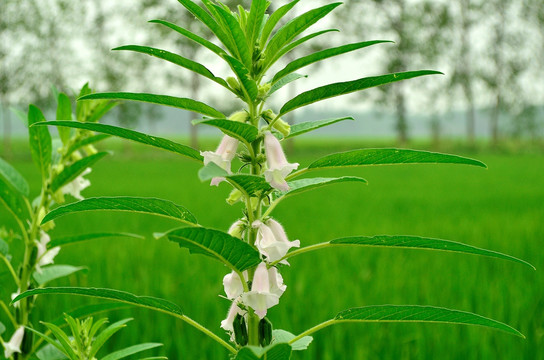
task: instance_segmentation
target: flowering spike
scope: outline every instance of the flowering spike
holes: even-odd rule
[[[290,174],[293,170],[297,169],[299,165],[298,163],[288,163],[280,143],[279,141],[271,132],[267,131],[265,134],[264,142],[268,168],[264,173],[266,181],[274,188],[283,191],[288,191],[289,187],[285,179],[286,176]]]

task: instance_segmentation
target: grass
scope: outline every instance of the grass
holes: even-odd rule
[[[295,359],[544,359],[544,254],[541,250],[544,233],[544,156],[537,154],[498,155],[483,153],[476,156],[488,164],[489,169],[447,165],[420,165],[322,171],[315,176],[356,175],[366,178],[370,185],[348,184],[336,185],[302,194],[287,200],[276,209],[275,216],[285,227],[291,239],[299,239],[306,245],[352,235],[405,234],[449,239],[510,254],[528,261],[537,267],[536,272],[519,264],[476,256],[412,250],[340,248],[303,255],[292,259],[290,267],[282,271],[288,288],[279,305],[268,312],[275,327],[298,333],[348,308],[376,304],[410,304],[433,305],[475,312],[510,324],[526,335],[526,340],[482,328],[451,325],[414,324],[351,324],[328,328],[316,334],[308,352],[295,354]],[[141,215],[87,213],[67,216],[58,220],[52,236],[110,230],[145,234],[146,240],[113,239],[90,242],[64,248],[55,262],[89,266],[89,271],[51,284],[114,288],[168,299],[179,303],[188,315],[221,335],[219,323],[225,316],[229,303],[218,296],[222,294],[221,278],[228,272],[225,267],[204,256],[192,256],[172,243],[153,240],[151,235],[177,225],[167,220]],[[241,214],[241,206],[229,206],[224,201],[229,191],[227,184],[213,189],[197,180],[198,165],[167,155],[156,156],[141,147],[120,147],[115,155],[98,164],[90,176],[93,186],[83,194],[89,196],[139,195],[169,199],[190,209],[203,225],[226,230]],[[114,320],[126,315],[136,318],[110,345],[116,349],[139,342],[162,342],[166,345],[161,351],[171,359],[228,359],[221,347],[186,325],[163,315],[143,310],[113,312],[107,316]],[[38,300],[36,319],[50,319],[75,306],[88,303],[90,299],[48,295]],[[303,143],[289,158],[304,165],[339,144],[327,143],[326,148],[314,143]],[[15,164],[31,181],[32,188],[36,190],[35,171],[28,159],[21,158]],[[4,271],[0,276],[1,284],[9,284],[9,277]],[[5,212],[0,212],[0,219],[9,223]]]

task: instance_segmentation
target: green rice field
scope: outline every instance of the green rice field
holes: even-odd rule
[[[504,322],[520,330],[527,338],[523,339],[483,328],[452,325],[416,324],[353,324],[331,327],[317,333],[308,351],[294,354],[294,359],[463,359],[544,359],[544,156],[540,154],[483,154],[463,154],[484,161],[490,169],[450,165],[414,165],[333,170],[310,173],[315,176],[357,175],[368,179],[369,185],[351,183],[334,185],[292,197],[278,206],[274,215],[284,226],[291,240],[300,239],[303,246],[347,236],[362,235],[416,235],[453,240],[513,255],[534,264],[536,271],[517,263],[497,259],[450,253],[393,249],[341,248],[307,254],[292,258],[290,267],[282,270],[287,289],[279,304],[268,312],[274,327],[297,333],[332,317],[339,311],[353,307],[381,304],[410,304],[431,305],[473,312]],[[175,222],[151,216],[92,212],[61,217],[51,235],[56,236],[103,231],[120,231],[146,235],[146,240],[122,239],[98,240],[65,247],[56,259],[56,263],[86,266],[89,270],[55,282],[50,286],[83,286],[113,288],[168,299],[179,304],[187,315],[227,338],[219,326],[230,304],[222,298],[222,277],[229,271],[211,258],[194,255],[165,240],[154,240],[152,234],[177,226]],[[156,150],[113,143],[115,154],[96,165],[89,177],[94,185],[83,193],[86,197],[128,195],[165,198],[187,207],[206,226],[225,230],[241,215],[241,205],[230,206],[224,201],[230,191],[227,184],[211,188],[197,179],[198,164]],[[106,314],[112,320],[134,316],[129,326],[114,337],[109,346],[110,351],[141,342],[162,342],[165,346],[154,353],[168,356],[172,360],[229,359],[222,347],[182,322],[152,311],[123,309]],[[33,321],[56,319],[62,312],[92,302],[89,298],[62,296],[44,296],[38,299]],[[300,142],[288,157],[304,165],[329,151],[347,146],[332,142],[324,146],[313,140],[307,143]],[[14,164],[31,181],[31,187],[37,192],[36,170],[28,157],[18,157]],[[3,287],[11,281],[5,267],[0,267],[1,296],[6,302],[10,294]],[[0,209],[0,219],[7,227],[12,226],[5,211]]]

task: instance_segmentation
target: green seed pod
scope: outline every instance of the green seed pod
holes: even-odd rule
[[[280,118],[280,119],[274,122],[273,128],[277,130],[279,132],[285,137],[289,136],[290,132],[291,132],[291,128],[289,124]]]
[[[239,314],[237,314],[234,320],[233,324],[235,339],[236,343],[241,346],[246,346],[248,343],[248,333],[246,324],[245,320],[243,316]]]
[[[235,189],[231,191],[231,192],[226,200],[226,201],[229,205],[233,205],[241,200],[242,196],[241,190]],[[231,234],[233,236],[238,237],[238,236]]]
[[[33,345],[33,333],[29,330],[25,328],[24,335],[21,346],[21,350],[22,354],[28,354],[31,352]]]
[[[262,347],[267,347],[265,346],[271,345],[270,344],[272,340],[272,324],[266,317],[262,319],[261,319],[258,326],[259,338],[259,342]]]
[[[229,120],[230,120],[243,123],[247,122],[249,119],[249,114],[246,112],[248,111],[239,111],[234,113],[229,116]]]

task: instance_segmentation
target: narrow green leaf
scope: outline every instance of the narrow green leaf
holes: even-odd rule
[[[249,47],[244,33],[242,30],[238,21],[230,11],[227,11],[220,6],[214,4],[215,9],[229,30],[227,33],[228,36],[232,37],[232,42],[235,46],[237,57],[244,65],[248,69],[250,69],[252,65],[252,54]]]
[[[145,296],[137,296],[133,294],[119,290],[95,288],[65,287],[53,287],[49,288],[42,288],[29,290],[17,296],[12,302],[12,304],[30,296],[48,294],[57,294],[76,295],[107,299],[129,304],[135,306],[146,308],[173,315],[183,316],[183,312],[179,306],[169,301],[163,299]]]
[[[274,344],[267,347],[263,348],[252,346],[248,346],[241,349],[240,350],[234,360],[257,360],[261,359],[266,360],[289,360],[291,357],[292,349],[290,345],[286,343],[280,343],[278,344]]]
[[[119,102],[113,101],[101,101],[99,102],[95,102],[98,104],[94,104],[94,105],[90,110],[85,121],[86,122],[94,123],[99,121],[104,115],[112,109],[119,104]]]
[[[52,338],[32,328],[28,327],[25,328],[42,338],[48,343],[52,346],[53,346],[57,349],[63,354],[67,357],[70,358],[70,354],[56,341]]]
[[[58,101],[56,117],[57,120],[72,120],[72,110],[70,98],[64,93],[60,93],[58,97]],[[67,144],[70,139],[70,128],[59,128],[58,130],[61,140],[63,144]]]
[[[88,358],[93,359],[94,357],[107,340],[117,332],[126,326],[125,324],[132,320],[132,318],[127,318],[114,323],[110,325],[98,334],[94,340],[92,344],[90,353]]]
[[[199,63],[176,54],[163,50],[151,47],[132,45],[128,45],[115,48],[112,50],[128,50],[150,55],[170,62],[199,74],[227,88],[229,87],[226,81],[221,78],[217,77],[207,68]]]
[[[260,42],[260,49],[264,48],[272,32],[280,20],[301,0],[294,0],[283,6],[279,8],[270,16],[265,25],[262,32]]]
[[[296,337],[295,335],[287,331],[279,329],[275,329],[273,332],[273,344],[282,343],[288,343]],[[291,345],[293,351],[302,351],[307,349],[313,340],[313,337],[307,336],[298,340]]]
[[[25,178],[10,164],[6,161],[0,157],[0,175],[7,183],[24,196],[27,197],[29,196],[29,186]]]
[[[158,347],[163,346],[162,344],[158,343],[144,343],[142,344],[134,345],[118,351],[111,353],[106,356],[101,359],[103,360],[117,360],[128,357],[128,356]]]
[[[308,77],[307,75],[303,75],[295,73],[293,73],[285,76],[274,84],[272,86],[270,90],[267,95],[270,96],[277,91],[286,85],[299,79]]]
[[[350,176],[344,176],[346,177],[334,178],[309,178],[297,180],[292,181],[288,182],[289,188],[288,192],[281,192],[278,196],[284,198],[311,190],[328,185],[339,183],[350,182],[359,182],[367,185],[367,181],[363,178]]]
[[[203,182],[210,180],[216,177],[225,177],[229,175],[228,172],[216,164],[212,162],[211,162],[199,170],[198,175],[199,179]]]
[[[234,183],[237,187],[244,191],[250,196],[254,196],[260,193],[265,192],[271,190],[271,186],[268,184],[264,178],[260,176],[248,175],[231,175],[226,178],[231,182]]]
[[[256,0],[252,1],[248,19],[247,23],[247,27],[246,31],[249,49],[252,51],[260,34],[260,31],[262,26],[266,11],[270,4],[270,2],[263,0]]]
[[[106,210],[150,214],[164,217],[176,220],[192,225],[198,224],[196,218],[185,208],[172,202],[165,200],[153,198],[129,197],[98,197],[96,198],[90,198],[77,202],[58,207],[47,214],[41,223],[44,224],[50,221],[71,213],[91,211],[102,211]]]
[[[323,60],[329,58],[377,44],[391,42],[393,41],[378,40],[376,41],[372,41],[360,42],[323,50],[298,59],[290,63],[273,77],[272,83],[275,83],[285,76],[294,72],[306,66]]]
[[[301,107],[326,99],[351,93],[386,84],[399,81],[427,75],[442,74],[436,71],[422,70],[424,71],[415,71],[391,74],[364,78],[352,81],[336,83],[327,85],[311,90],[305,92],[288,101],[280,110],[280,115],[284,115],[289,112]]]
[[[99,314],[105,312],[113,310],[125,309],[130,306],[128,304],[116,303],[103,303],[99,304],[86,305],[70,311],[66,312],[66,314],[74,318],[83,318]],[[66,321],[63,315],[50,322],[58,326],[62,325]]]
[[[383,235],[381,236],[368,237],[362,236],[342,238],[330,241],[331,246],[354,245],[359,246],[382,247],[397,247],[415,249],[423,249],[472,254],[502,259],[520,263],[530,267],[534,270],[536,270],[534,266],[523,260],[501,253],[472,246],[457,242],[439,239],[418,237],[414,236],[389,236]]]
[[[14,191],[11,186],[7,185],[1,177],[0,179],[0,203],[3,203],[10,212],[20,221],[24,223],[29,217],[28,209],[22,196],[19,192]]]
[[[211,126],[218,128],[225,134],[244,142],[249,143],[255,141],[258,135],[258,129],[254,126],[250,124],[246,123],[239,122],[227,119],[206,119],[204,120],[193,121],[193,124],[203,124]]]
[[[308,166],[309,169],[359,166],[382,165],[405,164],[439,163],[446,164],[460,164],[477,166],[486,168],[486,165],[480,161],[455,155],[446,154],[424,151],[400,149],[363,149],[328,155],[315,161]]]
[[[209,41],[191,32],[172,23],[162,20],[151,20],[150,23],[155,23],[163,25],[177,32],[187,38],[197,43],[210,50],[216,54],[220,56],[227,53],[223,49]]]
[[[337,123],[342,121],[349,120],[353,121],[355,119],[351,117],[344,117],[344,118],[313,121],[305,122],[296,124],[291,126],[291,130],[290,134],[285,138],[291,138],[317,129]]]
[[[321,19],[342,3],[336,2],[338,3],[332,3],[309,11],[291,20],[277,31],[268,44],[266,50],[266,55],[272,57],[297,36]]]
[[[71,346],[70,341],[70,340],[66,334],[57,326],[53,324],[43,322],[43,326],[44,324],[51,332],[59,342],[65,351],[65,353],[70,355],[68,356],[72,358],[73,359],[77,359],[77,356]]]
[[[258,88],[256,82],[251,77],[248,69],[240,62],[236,59],[228,55],[223,55],[224,60],[227,62],[240,81],[243,88],[251,101],[255,101],[258,94]],[[218,118],[225,118],[225,116],[212,116]]]
[[[233,270],[241,272],[257,265],[261,262],[259,252],[245,242],[226,233],[216,230],[199,227],[177,229],[166,234],[166,237],[171,241],[177,242],[181,247],[189,249],[190,253],[207,255],[222,262]]]
[[[136,239],[144,239],[144,237],[139,235],[127,233],[104,233],[93,233],[77,235],[64,237],[60,238],[56,238],[52,240],[48,244],[48,248],[52,248],[58,246],[64,246],[85,241],[115,237],[124,237]]]
[[[78,101],[85,100],[102,100],[106,99],[113,100],[129,100],[169,106],[186,110],[217,118],[224,118],[225,115],[213,108],[201,102],[186,98],[181,98],[163,95],[159,95],[142,93],[137,93],[117,92],[115,93],[96,93],[87,95],[79,98]]]
[[[510,334],[525,338],[520,332],[506,324],[472,313],[461,311],[429,306],[391,305],[380,305],[376,306],[368,306],[346,310],[339,313],[334,319],[334,323],[353,322],[411,322],[442,323],[472,325],[476,325],[501,330]]]
[[[108,155],[108,152],[100,152],[95,154],[94,154],[77,161],[71,165],[67,167],[58,175],[54,178],[51,184],[51,190],[55,192],[75,179],[79,176],[88,168],[92,166],[101,159]]]
[[[40,170],[43,182],[48,178],[52,155],[52,140],[48,128],[41,128],[33,127],[32,124],[39,122],[46,121],[40,109],[33,105],[30,105],[28,114],[29,134],[30,149],[33,161]]]
[[[71,121],[49,121],[45,122],[37,123],[33,126],[61,126],[84,129],[114,136],[170,151],[202,162],[203,158],[197,150],[181,144],[176,143],[167,139],[149,135],[123,128],[114,126],[96,123],[87,123]]]
[[[67,151],[67,155],[71,154],[75,151],[85,146],[93,144],[109,138],[112,136],[105,134],[100,134],[98,135],[94,135],[77,142],[70,147]]]
[[[86,269],[85,267],[77,267],[69,265],[50,265],[52,266],[43,267],[41,273],[35,272],[33,273],[33,277],[39,285],[43,285],[47,283],[56,279],[68,276],[76,272]]]

